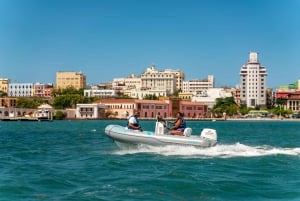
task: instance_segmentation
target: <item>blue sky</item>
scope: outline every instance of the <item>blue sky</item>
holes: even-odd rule
[[[218,86],[234,86],[240,82],[239,74],[240,68],[248,60],[249,52],[254,51],[259,52],[259,61],[268,69],[267,86],[273,88],[295,82],[300,76],[300,0],[128,0],[0,0],[0,78],[10,78],[12,82],[40,82],[44,83],[55,82],[56,71],[82,71],[87,77],[88,84],[95,84],[111,81],[115,78],[126,77],[132,74],[138,75],[144,72],[146,68],[154,64],[159,71],[168,68],[182,70],[186,76],[186,80],[207,78],[208,75],[214,75]]]

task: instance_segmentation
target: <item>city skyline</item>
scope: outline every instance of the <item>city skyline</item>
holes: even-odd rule
[[[240,83],[239,69],[247,62],[249,52],[259,52],[258,60],[267,70],[267,88],[276,88],[280,85],[287,85],[299,79],[299,60],[297,54],[300,50],[300,42],[298,38],[300,31],[299,23],[300,15],[298,11],[300,7],[300,1],[263,0],[245,1],[230,0],[226,1],[213,0],[209,1],[188,1],[172,0],[158,1],[116,0],[108,1],[104,0],[98,1],[66,1],[30,0],[26,1],[14,0],[1,0],[0,8],[0,77],[20,82],[37,82],[54,83],[56,71],[80,71],[87,75],[87,84],[98,84],[102,82],[110,82],[114,78],[127,77],[131,74],[139,75],[145,71],[150,65],[155,64],[157,70],[172,69],[178,69],[184,72],[186,76],[185,80],[205,78],[209,75],[214,75],[216,82],[216,86],[234,86]]]

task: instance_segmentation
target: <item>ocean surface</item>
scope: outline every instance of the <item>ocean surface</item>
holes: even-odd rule
[[[211,122],[197,121],[188,121],[188,126],[193,129],[193,134],[200,133],[201,129],[207,127],[216,129],[218,133],[218,144],[214,147],[202,149],[191,147],[183,147],[173,146],[159,147],[140,146],[135,148],[121,149],[110,139],[105,136],[104,129],[107,124],[127,124],[123,121],[64,121],[42,122],[10,122],[0,121],[0,200],[7,201],[47,200],[56,201],[133,201],[137,200],[186,201],[233,201],[237,200],[246,201],[300,201],[300,121],[283,121],[222,121]],[[144,130],[154,130],[155,121],[140,121]]]

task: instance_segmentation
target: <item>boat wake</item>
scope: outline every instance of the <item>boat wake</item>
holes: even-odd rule
[[[274,147],[266,145],[260,146],[250,146],[238,143],[234,144],[227,145],[223,144],[219,144],[213,147],[205,148],[201,148],[181,146],[177,146],[171,145],[162,147],[158,147],[145,145],[140,145],[132,149],[125,149],[114,151],[114,154],[121,155],[131,154],[148,153],[159,154],[165,156],[179,156],[191,158],[221,158],[244,157],[255,157],[273,155],[283,155],[300,156],[300,148],[286,148]]]

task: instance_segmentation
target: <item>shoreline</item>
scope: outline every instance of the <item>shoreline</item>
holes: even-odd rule
[[[208,122],[210,121],[214,122],[219,121],[217,122],[223,121],[221,122],[232,121],[246,121],[244,122],[251,121],[278,121],[282,121],[282,122],[286,121],[290,122],[294,121],[296,122],[300,122],[300,118],[251,118],[225,118],[227,119],[221,118],[203,118],[199,119],[195,118],[186,118],[186,121],[204,121]],[[59,120],[54,119],[52,120],[47,119],[42,119],[30,117],[2,117],[1,119],[0,117],[0,121],[125,121],[128,119],[124,118],[113,118],[95,119],[76,119],[72,118]],[[141,118],[138,120],[143,121],[156,121],[156,118]],[[174,118],[167,118],[163,120],[170,121],[174,121]]]

